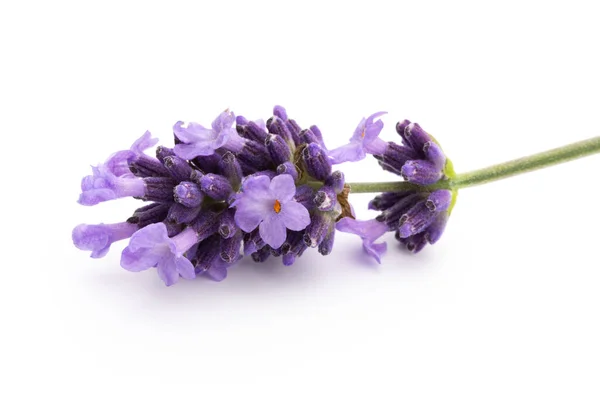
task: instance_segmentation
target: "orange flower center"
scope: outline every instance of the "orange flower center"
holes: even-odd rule
[[[361,134],[361,138],[364,139],[365,137],[366,130],[364,128]]]
[[[274,210],[277,214],[280,213],[281,209],[281,203],[277,200],[275,200],[273,207]]]

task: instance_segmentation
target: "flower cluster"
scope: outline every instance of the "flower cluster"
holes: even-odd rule
[[[376,220],[386,225],[389,231],[395,231],[395,237],[411,252],[419,252],[427,243],[433,244],[439,240],[443,232],[456,197],[456,191],[436,187],[436,183],[446,180],[454,174],[451,162],[446,157],[436,140],[417,124],[406,120],[396,124],[396,130],[402,139],[402,146],[390,141],[384,150],[374,155],[383,169],[402,176],[406,181],[414,184],[414,189],[395,192],[386,192],[374,198],[369,204],[369,209],[381,211]]]
[[[374,243],[377,239],[389,231],[395,231],[396,238],[411,252],[418,252],[428,243],[433,244],[441,237],[457,193],[446,189],[436,189],[435,184],[453,175],[452,164],[446,157],[438,143],[416,123],[405,120],[396,124],[396,130],[403,140],[401,145],[391,142],[386,142],[378,137],[384,125],[378,118],[386,113],[380,112],[362,120],[356,129],[348,144],[329,152],[333,163],[351,162],[360,160],[371,154],[378,160],[383,169],[399,175],[412,184],[410,190],[383,193],[370,202],[369,209],[382,211],[375,219],[363,221],[347,217],[339,221],[336,226],[338,230],[355,234],[362,238],[364,250],[379,262],[382,254],[386,251],[386,243]]]
[[[396,231],[396,236],[410,251],[419,252],[426,243],[435,243],[442,234],[456,194],[439,183],[452,175],[452,167],[436,141],[416,124],[405,121],[396,126],[403,143],[384,142],[379,136],[384,124],[379,118],[386,113],[379,112],[361,120],[347,144],[329,151],[317,126],[302,129],[279,105],[265,124],[262,120],[252,121],[226,110],[217,117],[208,128],[196,123],[176,122],[173,128],[175,144],[172,148],[157,146],[155,158],[144,153],[158,142],[147,132],[128,149],[113,154],[104,163],[92,168],[92,174],[82,180],[79,204],[89,205],[124,197],[133,197],[149,203],[136,210],[126,221],[112,224],[80,225],[73,230],[73,241],[78,248],[90,251],[93,258],[105,256],[113,242],[131,238],[121,256],[121,266],[131,272],[155,268],[166,285],[173,285],[180,277],[191,279],[202,274],[219,281],[226,277],[228,268],[245,255],[260,263],[272,256],[281,257],[284,265],[289,266],[309,248],[316,248],[323,256],[332,252],[336,230],[359,235],[364,251],[380,262],[387,243],[376,241],[388,231]],[[373,220],[356,220],[348,198],[351,187],[345,183],[343,172],[333,170],[333,165],[363,160],[369,154],[375,156],[384,169],[400,175],[410,183],[410,190],[383,193],[371,201],[369,207],[382,212]]]
[[[333,247],[336,220],[352,214],[347,200],[348,190],[341,172],[332,170],[332,161],[319,129],[315,126],[303,130],[280,106],[276,106],[272,117],[266,121],[250,121],[227,110],[219,115],[208,129],[196,123],[177,122],[174,127],[175,144],[173,148],[157,146],[155,158],[143,152],[156,144],[148,131],[127,150],[114,153],[102,164],[92,168],[93,174],[82,179],[79,204],[89,205],[124,197],[133,197],[150,203],[135,211],[129,219],[122,223],[78,226],[73,230],[73,241],[79,249],[92,251],[91,257],[104,257],[113,242],[131,237],[121,256],[121,267],[131,271],[140,271],[155,267],[164,283],[170,286],[181,277],[188,279],[204,274],[216,280],[225,279],[228,267],[240,260],[242,252],[259,263],[272,256],[281,256],[284,265],[291,265],[308,247],[315,247],[323,255],[329,254]]]

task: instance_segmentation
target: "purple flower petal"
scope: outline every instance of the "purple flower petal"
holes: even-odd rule
[[[352,142],[332,150],[328,154],[332,161],[332,164],[339,164],[345,162],[356,162],[361,160],[366,157],[366,153],[363,146],[360,142]]]
[[[219,114],[216,119],[212,122],[211,126],[213,131],[219,132],[223,131],[227,129],[231,129],[236,120],[234,113],[228,110],[226,110]]]
[[[137,272],[141,271],[146,270],[156,265],[162,257],[162,253],[158,252],[154,252],[146,250],[144,251],[133,251],[127,246],[123,251],[121,257],[121,266],[128,271]]]
[[[281,217],[274,212],[267,215],[265,219],[260,223],[259,230],[260,235],[263,240],[274,249],[278,248],[285,242],[286,236],[286,227]]]
[[[289,201],[282,205],[279,215],[285,226],[287,228],[294,231],[298,231],[302,230],[310,224],[310,216],[308,210],[301,204],[297,202],[293,201]]]
[[[373,121],[377,118],[383,115],[387,114],[387,112],[378,112],[373,114],[367,118],[362,120],[356,128],[351,140],[354,141],[362,141],[367,144],[377,138],[384,126],[381,120]]]
[[[182,256],[197,243],[198,237],[194,229],[188,228],[170,239],[168,232],[165,223],[157,223],[146,226],[134,233],[128,246],[122,251],[121,266],[127,270],[140,272],[156,265],[159,276],[167,286],[174,284],[178,279],[180,274],[185,278],[195,278],[194,269],[190,261]]]
[[[138,155],[140,155],[146,150],[152,147],[158,143],[158,138],[152,138],[150,132],[146,131],[143,135],[134,142],[131,147],[130,150],[134,152]]]
[[[365,221],[357,220],[347,217],[345,217],[336,223],[336,229],[340,231],[358,235],[363,241],[363,248],[365,252],[377,260],[378,263],[381,263],[381,257],[387,249],[386,243],[375,243],[376,240],[388,231],[387,225],[374,219]]]
[[[293,177],[289,175],[278,175],[271,180],[269,187],[270,194],[281,203],[286,203],[291,200],[294,196],[296,192],[296,188]]]
[[[214,153],[214,147],[211,142],[204,145],[196,144],[176,144],[174,148],[175,154],[183,159],[190,160],[198,156],[206,156],[210,155]]]
[[[186,257],[182,257],[175,260],[175,265],[180,276],[188,280],[191,280],[196,277],[196,273],[194,270],[194,265]]]
[[[368,254],[378,261],[378,263],[381,264],[381,257],[384,255],[387,250],[387,243],[365,243],[363,240],[363,248],[367,254]]]
[[[199,124],[191,122],[187,127],[183,128],[183,122],[179,121],[174,125],[173,130],[175,135],[182,143],[175,146],[174,151],[177,156],[189,160],[199,156],[208,156],[213,154],[218,149],[226,145],[228,141],[232,141],[235,148],[239,150],[240,144],[240,140],[243,141],[232,126],[235,121],[235,115],[231,112],[226,110],[215,119],[212,124],[212,129],[208,129]]]
[[[269,177],[262,175],[258,176],[251,176],[245,179],[243,186],[243,191],[237,197],[235,201],[231,206],[237,208],[234,217],[236,223],[244,232],[250,232],[256,229],[267,213],[272,209],[274,202],[269,192],[270,181]]]
[[[152,147],[157,144],[158,140],[157,138],[151,138],[151,132],[147,131],[132,144],[129,150],[125,150],[119,151],[113,154],[106,160],[105,165],[111,173],[118,177],[129,176],[133,176],[129,168],[129,162],[134,161],[135,159],[145,155],[144,151]]]
[[[92,251],[91,258],[99,258],[105,256],[108,252],[112,243],[129,237],[138,229],[137,225],[126,222],[121,223],[92,225],[81,224],[75,227],[72,233],[72,238],[75,246],[80,249]]]
[[[381,120],[374,120],[387,112],[379,112],[361,120],[350,140],[350,143],[330,151],[329,155],[332,159],[332,164],[338,164],[344,162],[353,162],[361,160],[365,158],[367,153],[375,155],[381,155],[385,152],[387,145],[383,140],[378,137],[384,125]]]
[[[134,252],[142,248],[151,248],[156,245],[169,241],[168,233],[164,224],[162,223],[155,223],[147,226],[135,233],[131,238],[128,247]]]
[[[180,140],[185,143],[193,143],[200,140],[203,141],[211,141],[215,139],[217,134],[213,130],[205,128],[201,125],[197,123],[193,122],[188,123],[187,127],[183,127],[184,122],[178,120],[173,127],[173,131],[176,136]]]
[[[224,280],[227,276],[227,269],[230,265],[217,257],[213,263],[205,272],[208,277],[217,282]]]
[[[166,286],[170,286],[177,282],[179,278],[179,274],[177,270],[176,263],[175,259],[171,257],[167,257],[159,262],[157,266],[157,271],[159,276]]]
[[[238,202],[236,206],[236,211],[234,218],[237,225],[245,232],[250,232],[257,228],[264,218],[264,215],[268,213],[273,206],[261,201],[250,201]]]
[[[124,150],[116,153],[110,156],[105,163],[106,167],[117,177],[126,176],[133,176],[130,170],[128,162],[136,157],[136,155],[133,151],[129,150]]]
[[[145,192],[144,180],[127,175],[121,176],[115,176],[106,164],[102,164],[96,167],[92,167],[93,174],[83,178],[81,184],[82,193],[80,195],[78,202],[83,205],[89,206],[113,199],[131,196],[142,197]]]

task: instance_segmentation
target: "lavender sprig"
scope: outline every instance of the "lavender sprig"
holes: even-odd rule
[[[105,256],[114,242],[131,238],[121,257],[121,266],[131,272],[155,268],[165,285],[173,285],[180,277],[191,279],[201,275],[220,281],[227,276],[227,269],[245,256],[262,263],[271,256],[281,257],[284,265],[289,266],[309,248],[317,248],[322,255],[329,255],[334,248],[335,230],[360,236],[364,251],[380,263],[388,245],[380,239],[388,232],[394,232],[397,240],[411,252],[419,252],[428,244],[434,244],[441,238],[455,203],[459,189],[489,182],[600,152],[600,136],[548,151],[463,174],[456,174],[450,161],[435,138],[415,123],[405,120],[395,125],[402,142],[385,142],[379,136],[384,126],[381,118],[385,113],[379,112],[361,120],[347,144],[331,150],[326,147],[321,130],[314,125],[304,130],[279,105],[265,124],[262,120],[251,121],[228,110],[218,115],[208,129],[197,123],[176,122],[173,129],[175,144],[173,148],[158,146],[155,158],[144,153],[158,141],[145,132],[129,149],[114,153],[103,163],[92,168],[93,174],[83,178],[79,203],[89,206],[124,197],[132,197],[148,202],[124,221],[112,224],[80,225],[73,230],[73,243],[80,249],[90,251],[93,259]],[[346,183],[342,171],[333,170],[333,165],[363,160],[368,154],[373,155],[383,169],[405,180],[382,183]],[[351,193],[380,193],[369,204],[369,208],[380,212],[375,219],[357,220],[348,198]]]

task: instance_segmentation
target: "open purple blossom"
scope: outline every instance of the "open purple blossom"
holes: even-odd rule
[[[241,190],[232,206],[236,207],[235,220],[237,225],[245,232],[250,233],[258,227],[261,239],[273,248],[279,248],[286,240],[286,229],[294,231],[300,231],[310,224],[310,216],[308,210],[302,205],[294,200],[296,188],[293,178],[288,174],[275,176],[271,181],[267,176],[250,176],[245,179]]]
[[[95,205],[101,202],[129,196],[136,197],[142,197],[145,192],[145,185],[143,180],[128,174],[117,176],[111,171],[107,165],[103,164],[96,167],[92,167],[93,174],[87,176],[82,179],[81,186],[82,193],[80,195],[78,202],[83,205]]]
[[[362,239],[364,251],[375,259],[379,263],[381,263],[381,257],[387,250],[387,243],[375,243],[375,241],[385,234],[388,230],[387,225],[374,219],[368,220],[357,220],[350,217],[345,217],[336,223],[336,230],[357,235]]]
[[[208,156],[214,154],[216,150],[222,147],[235,153],[240,152],[244,143],[244,139],[238,136],[234,125],[236,118],[232,111],[227,110],[223,112],[213,121],[210,130],[197,123],[191,122],[185,128],[183,122],[179,121],[173,126],[173,131],[180,143],[176,144],[174,148],[175,154],[184,159],[190,160],[198,156]]]
[[[97,166],[92,166],[92,174],[82,178],[81,187],[82,192],[79,199],[79,203],[83,205],[95,205],[100,202],[128,196],[136,196],[140,197],[144,195],[144,181],[136,179],[129,166],[144,157],[144,163],[152,168],[161,168],[160,162],[144,154],[144,151],[154,146],[158,141],[158,139],[152,138],[150,132],[146,131],[141,137],[136,140],[128,150],[121,150],[111,155],[104,163]]]
[[[139,227],[135,224],[125,222],[120,223],[92,225],[82,224],[75,227],[72,233],[72,238],[75,246],[82,250],[91,251],[91,258],[99,258],[105,256],[108,252],[112,243],[130,237]]]
[[[184,255],[198,240],[197,233],[190,227],[173,237],[169,237],[167,229],[164,223],[156,223],[147,226],[134,233],[127,247],[122,251],[121,266],[127,270],[137,272],[156,267],[160,277],[167,286],[174,284],[180,276],[192,280],[196,275],[193,264]]]
[[[380,155],[385,151],[387,143],[378,137],[383,127],[383,123],[380,119],[374,120],[387,113],[385,112],[379,112],[361,120],[356,129],[348,144],[329,151],[330,156],[333,164],[337,164],[345,162],[355,162],[364,159],[367,154]]]
[[[119,177],[131,174],[129,163],[142,156],[146,156],[143,152],[157,144],[158,140],[157,138],[151,138],[151,132],[147,131],[133,143],[129,150],[118,151],[110,156],[105,163],[106,166],[114,175]]]

